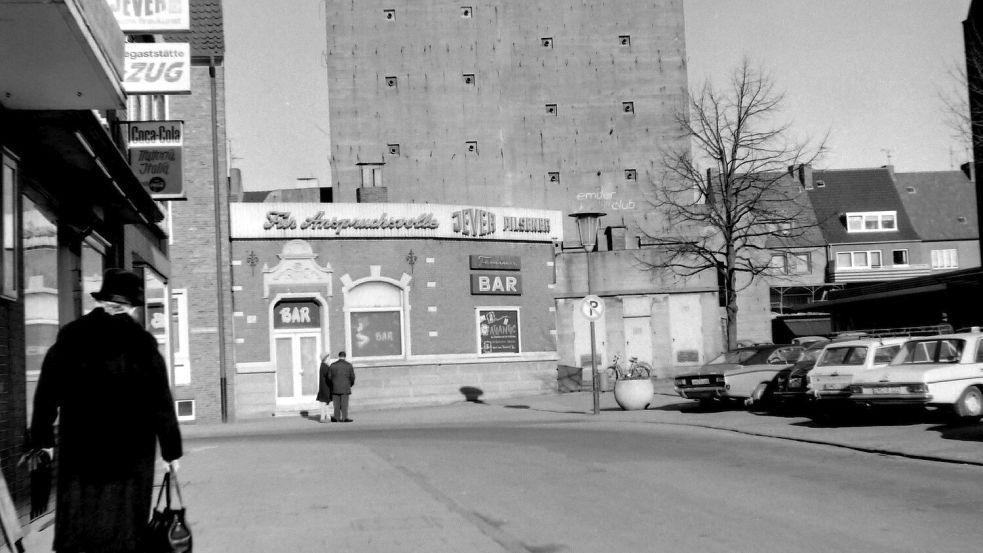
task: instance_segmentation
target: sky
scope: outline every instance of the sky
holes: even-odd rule
[[[956,169],[969,158],[964,145],[953,138],[940,94],[953,87],[952,68],[965,63],[961,24],[968,12],[970,0],[684,0],[688,69],[691,90],[709,78],[713,83],[739,65],[744,55],[771,75],[777,89],[786,93],[783,114],[797,137],[817,140],[829,132],[829,153],[815,164],[821,168],[850,168],[875,167],[891,163],[898,172]]]
[[[952,68],[964,62],[961,22],[966,18],[970,0],[684,0],[685,32],[690,88],[698,88],[706,79],[716,82],[730,74],[744,56],[770,74],[778,90],[786,94],[783,114],[797,138],[817,140],[828,133],[828,154],[816,163],[817,168],[862,168],[892,164],[898,172],[952,170],[969,159],[964,145],[952,136],[940,94],[953,87]],[[241,168],[246,191],[311,186],[314,178],[323,186],[330,184],[325,23],[321,2],[337,0],[251,0],[234,2],[235,9],[225,9],[227,101],[229,149],[233,166]]]

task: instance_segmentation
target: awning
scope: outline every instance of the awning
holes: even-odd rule
[[[832,331],[831,322],[829,318],[812,318],[808,319],[780,319],[794,336],[798,337],[805,336],[824,336],[829,335]]]
[[[81,111],[8,111],[3,114],[10,126],[4,129],[4,141],[15,149],[24,168],[56,196],[64,210],[78,218],[73,224],[86,225],[93,216],[103,219],[110,214],[124,224],[147,224],[156,229],[155,223],[163,220],[163,215],[147,191],[133,173],[122,153],[111,139],[106,129],[91,110]]]

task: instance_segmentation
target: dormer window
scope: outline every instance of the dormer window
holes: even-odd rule
[[[852,233],[871,232],[888,232],[897,231],[896,211],[883,211],[879,212],[861,212],[847,213],[846,218],[848,232]]]

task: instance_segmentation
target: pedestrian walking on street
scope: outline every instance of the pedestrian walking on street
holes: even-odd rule
[[[54,421],[58,419],[57,483],[53,550],[62,553],[135,553],[141,551],[140,539],[151,512],[156,447],[158,443],[168,471],[176,471],[182,452],[182,441],[169,384],[166,366],[155,339],[135,318],[136,308],[143,305],[143,278],[136,273],[121,269],[106,270],[100,291],[91,294],[100,306],[62,328],[43,362],[35,394],[31,433],[31,456],[41,450],[51,451],[55,444]]]
[[[320,404],[320,413],[319,422],[324,423],[328,422],[329,414],[329,405],[332,400],[331,393],[332,395],[328,372],[329,372],[328,360],[329,356],[327,353],[322,359],[319,368],[319,384],[316,399]],[[331,416],[331,422],[336,422],[335,418]]]
[[[355,375],[353,367],[346,359],[346,351],[341,351],[338,355],[338,360],[331,364],[328,369],[328,378],[331,391],[331,397],[334,404],[334,416],[331,422],[352,422],[348,415],[349,399],[352,387],[355,382]]]

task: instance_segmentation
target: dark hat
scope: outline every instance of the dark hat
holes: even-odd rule
[[[140,306],[144,303],[143,286],[143,279],[139,274],[123,269],[113,268],[105,271],[100,290],[90,295],[98,301],[108,301],[128,304],[132,306]]]

